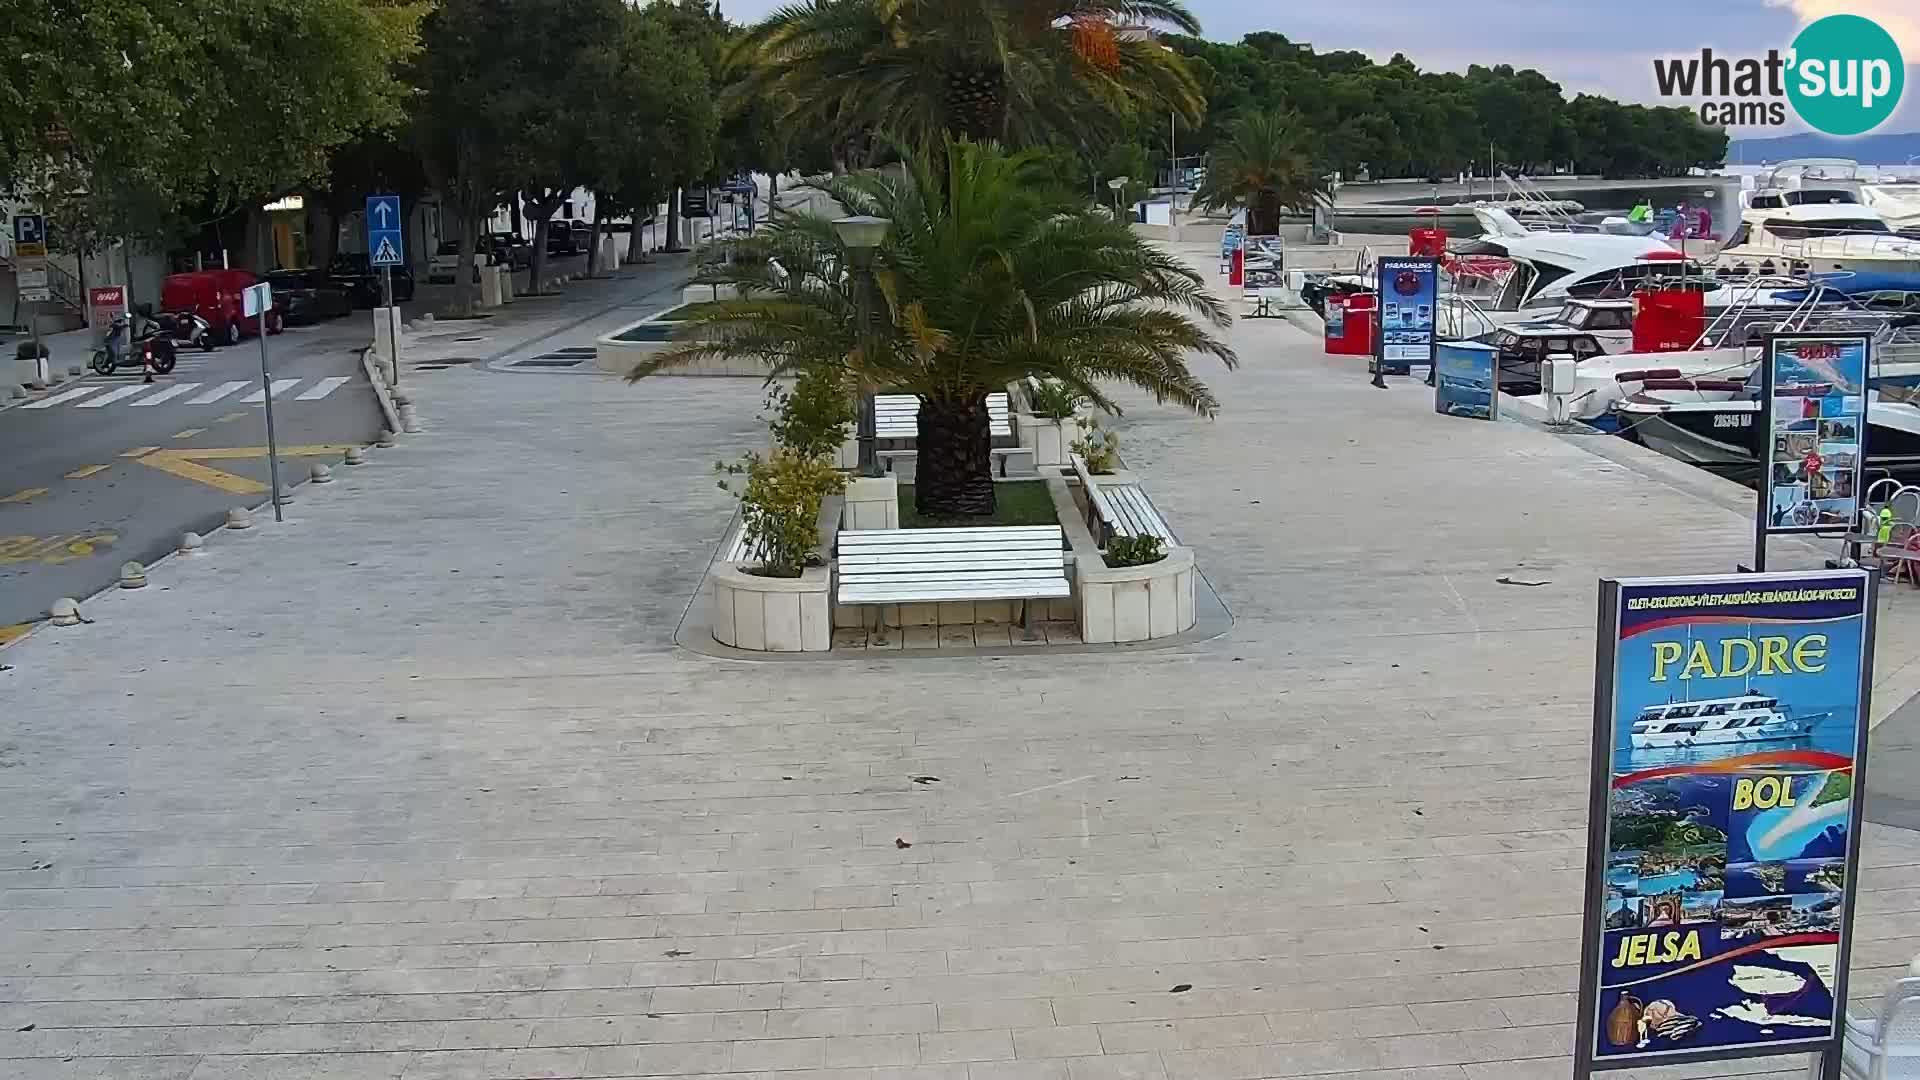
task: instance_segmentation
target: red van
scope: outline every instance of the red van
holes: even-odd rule
[[[232,269],[212,269],[169,275],[162,285],[161,310],[165,312],[194,312],[207,321],[214,341],[232,345],[257,332],[257,319],[243,317],[243,289],[262,281],[259,276],[248,270]],[[276,302],[275,310],[268,312],[267,328],[268,334],[279,334],[283,328],[282,312]]]

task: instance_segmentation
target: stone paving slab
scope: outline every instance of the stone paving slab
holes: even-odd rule
[[[1238,620],[1221,639],[1155,652],[747,664],[689,654],[671,639],[733,509],[710,465],[762,440],[752,381],[540,379],[456,368],[412,380],[428,430],[293,505],[288,524],[213,537],[204,556],[155,566],[148,589],[96,597],[89,626],[46,629],[1,654],[0,919],[0,1075],[30,1079],[757,1077],[787,1080],[1208,1080],[1305,1076],[1399,1080],[1529,1080],[1566,1075],[1577,959],[1595,577],[1725,569],[1746,555],[1746,519],[1642,469],[1520,424],[1474,425],[1434,415],[1411,384],[1383,392],[1284,323],[1236,326],[1244,369],[1214,378],[1230,407],[1210,423],[1130,398],[1123,445]],[[1920,834],[1876,824],[1866,834],[1854,988],[1876,994],[1920,947]],[[1920,604],[1904,593],[1887,598],[1880,655],[1891,670],[1919,655]],[[1658,1070],[1662,1077],[1797,1076],[1798,1058]]]

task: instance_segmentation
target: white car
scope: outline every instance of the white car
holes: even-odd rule
[[[430,259],[428,281],[435,284],[450,284],[455,281],[459,262],[459,246],[457,241],[445,241]],[[474,282],[479,282],[479,268],[494,265],[494,259],[491,253],[483,247],[477,247],[474,256]]]

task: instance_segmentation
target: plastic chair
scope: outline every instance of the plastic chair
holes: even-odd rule
[[[1920,1077],[1920,977],[1907,977],[1896,982],[1883,999],[1877,1016],[1868,1019],[1847,1015],[1842,1046],[1842,1075],[1860,1080],[1913,1080]]]

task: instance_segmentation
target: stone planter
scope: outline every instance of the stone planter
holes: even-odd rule
[[[1073,439],[1067,431],[1074,421],[1042,417],[1023,411],[1016,413],[1019,445],[1034,451],[1034,465],[1042,466],[1067,464],[1067,451]]]
[[[867,530],[896,529],[900,527],[897,478],[890,475],[882,477],[857,477],[850,480],[844,493],[844,512],[841,522],[841,529]]]
[[[737,286],[730,284],[710,285],[690,284],[683,287],[682,294],[682,303],[698,303],[734,299],[739,296]]]
[[[1098,558],[1075,560],[1081,639],[1089,643],[1135,642],[1174,636],[1191,628],[1195,621],[1193,552],[1188,547],[1169,547],[1165,558],[1149,565],[1110,569]]]
[[[684,324],[681,320],[662,318],[683,305],[676,305],[656,312],[644,319],[626,325],[595,340],[595,364],[601,371],[625,375],[638,362],[649,358],[673,344],[677,329]],[[721,359],[705,359],[661,374],[680,376],[720,376],[765,378],[771,371],[764,363],[756,361],[733,361]]]
[[[721,562],[712,571],[713,592],[710,625],[714,639],[724,645],[748,651],[781,652],[825,652],[831,649],[832,624],[831,573],[827,567],[807,568],[798,579],[760,577],[746,572],[746,564]]]

